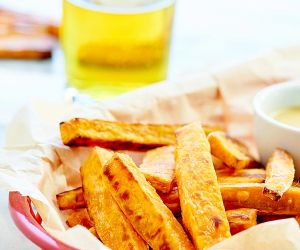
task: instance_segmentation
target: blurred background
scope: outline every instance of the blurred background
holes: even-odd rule
[[[208,1],[200,0],[177,0],[176,7],[168,75],[168,79],[173,79],[183,75],[196,74],[203,72],[209,72],[241,62],[267,52],[275,48],[281,48],[300,44],[300,33],[299,29],[300,19],[299,11],[300,7],[300,0],[266,0],[262,1],[256,0],[212,0]],[[58,43],[55,48],[51,59],[43,60],[8,60],[0,59],[0,145],[3,145],[3,139],[5,127],[16,111],[27,102],[35,98],[41,98],[53,100],[66,98],[66,80],[63,55]],[[59,22],[62,11],[62,5],[61,0],[0,0],[0,8],[7,8],[21,12],[39,15]],[[8,249],[20,249],[20,242],[14,240],[14,234],[24,241],[21,235],[14,230],[13,226],[9,226],[14,233],[10,236],[5,237],[4,245]],[[34,247],[29,243],[24,243],[22,249],[31,249]],[[0,226],[4,227],[7,221],[0,216]],[[2,215],[7,213],[3,206],[0,211]]]
[[[299,25],[300,21],[299,11],[300,2],[296,0],[267,0],[263,1],[253,0],[213,0],[209,1],[199,0],[178,0],[176,4],[175,20],[172,40],[168,78],[172,79],[182,75],[198,73],[202,71],[211,71],[220,67],[231,65],[266,52],[274,48],[286,47],[300,43]],[[37,97],[50,99],[63,98],[65,92],[66,80],[64,70],[64,60],[61,50],[57,44],[52,59],[37,61],[7,60],[0,60],[0,126],[2,127],[9,121],[16,110],[30,99]],[[59,21],[62,13],[62,5],[61,0],[25,0],[21,2],[16,0],[0,0],[0,6],[22,12],[35,14]]]

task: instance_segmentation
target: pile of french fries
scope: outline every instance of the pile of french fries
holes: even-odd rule
[[[72,147],[81,146],[94,147],[92,153],[81,167],[82,187],[57,194],[57,203],[60,210],[72,209],[66,221],[68,226],[81,225],[85,227],[111,249],[186,249],[206,249],[217,243],[258,223],[292,217],[300,221],[300,189],[294,181],[295,170],[292,157],[283,149],[276,149],[265,167],[254,159],[245,145],[229,136],[219,127],[204,125],[198,122],[185,125],[161,125],[127,124],[116,122],[76,118],[60,124],[61,137],[64,144]],[[139,166],[126,154],[117,151],[124,150],[145,151],[143,162]]]

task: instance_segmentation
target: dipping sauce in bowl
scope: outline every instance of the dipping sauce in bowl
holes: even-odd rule
[[[257,93],[253,101],[254,115],[254,125],[253,130],[257,147],[261,160],[265,165],[275,148],[281,148],[290,153],[293,158],[296,172],[295,175],[296,179],[300,180],[300,80],[296,81],[272,85],[263,89]]]
[[[280,122],[290,126],[300,128],[300,106],[291,106],[293,107],[282,108],[277,111],[271,113],[271,117]]]

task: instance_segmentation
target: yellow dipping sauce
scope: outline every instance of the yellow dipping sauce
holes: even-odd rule
[[[293,106],[291,107],[283,108],[271,114],[272,117],[276,120],[282,123],[298,128],[300,128],[300,106]]]

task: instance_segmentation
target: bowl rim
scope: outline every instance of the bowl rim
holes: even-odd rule
[[[32,242],[43,249],[54,250],[79,250],[63,242],[49,234],[41,225],[42,220],[39,216],[35,215],[32,209],[30,199],[28,196],[24,196],[20,193],[16,191],[10,191],[9,194],[9,208],[10,214],[15,224],[22,233]]]
[[[266,87],[261,90],[254,96],[253,100],[253,104],[254,114],[258,116],[269,123],[274,125],[284,130],[286,130],[291,131],[296,133],[300,133],[300,128],[294,127],[283,123],[276,120],[262,110],[261,105],[262,100],[271,92],[276,92],[283,89],[290,88],[298,88],[300,91],[300,81],[299,79],[297,80],[289,81],[276,84]]]

